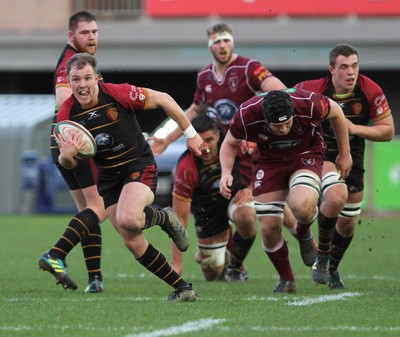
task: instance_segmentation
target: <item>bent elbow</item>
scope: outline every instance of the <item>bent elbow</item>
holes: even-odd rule
[[[390,141],[394,139],[395,135],[395,131],[394,126],[387,135],[387,137],[386,141]]]

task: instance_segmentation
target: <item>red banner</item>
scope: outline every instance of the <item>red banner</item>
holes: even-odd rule
[[[336,0],[332,1],[326,0],[145,0],[145,11],[148,16],[157,17],[206,17],[211,16],[234,17],[271,17],[284,15],[289,16],[346,16],[350,15],[363,16],[400,16],[400,0]]]

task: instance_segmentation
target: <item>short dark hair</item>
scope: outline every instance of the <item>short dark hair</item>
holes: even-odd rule
[[[280,90],[275,90],[269,92],[264,98],[262,104],[262,110],[265,120],[270,123],[281,123],[285,122],[292,117],[294,112],[294,108],[293,103],[288,93]]]
[[[66,68],[68,77],[72,67],[76,67],[80,69],[87,65],[91,65],[95,73],[97,73],[97,61],[95,57],[87,53],[78,53],[74,55],[68,60]]]
[[[74,32],[77,28],[78,24],[83,21],[88,23],[97,20],[95,15],[87,11],[79,11],[72,15],[69,19],[68,30]]]
[[[205,113],[201,113],[195,118],[191,122],[195,130],[199,133],[205,132],[211,130],[215,132],[219,131],[218,125],[217,124],[215,120],[206,114]]]
[[[209,38],[212,34],[219,33],[227,32],[230,33],[232,35],[233,32],[231,27],[228,24],[224,23],[218,23],[220,24],[215,24],[215,25],[207,29],[207,34]]]
[[[336,44],[329,53],[329,63],[331,67],[335,67],[336,61],[338,57],[338,56],[342,55],[347,57],[353,55],[357,55],[358,58],[358,51],[352,46],[348,44]]]

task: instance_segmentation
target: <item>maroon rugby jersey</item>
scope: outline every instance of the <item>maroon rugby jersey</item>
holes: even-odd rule
[[[215,162],[204,165],[201,159],[197,157],[187,149],[181,156],[178,161],[174,183],[174,187],[173,194],[179,198],[187,201],[191,201],[191,211],[197,222],[209,221],[219,219],[226,218],[226,211],[229,205],[230,201],[220,194],[219,184],[221,176],[221,165],[218,157]],[[233,183],[231,189],[233,197],[240,189],[246,187],[240,184],[241,179],[239,171],[239,161],[236,160],[232,171]]]
[[[270,130],[269,126],[262,113],[262,104],[265,94],[261,94],[250,99],[242,104],[232,120],[230,130],[233,136],[238,139],[245,139],[257,143],[257,149],[254,155],[254,162],[261,162],[290,160],[302,154],[308,153],[323,154],[325,150],[325,146],[321,132],[320,127],[321,122],[326,118],[329,113],[330,109],[329,99],[323,95],[301,89],[286,89],[294,105],[293,126],[287,135],[277,135]]]
[[[391,114],[391,111],[386,98],[380,86],[366,76],[359,75],[356,87],[352,95],[343,99],[338,98],[334,95],[335,91],[330,76],[314,80],[303,81],[297,84],[296,87],[320,93],[325,95],[338,103],[341,107],[344,113],[345,117],[349,119],[353,123],[359,125],[368,125],[370,120],[375,121],[381,120]],[[353,167],[364,168],[365,139],[354,135],[349,136],[351,150],[351,154],[353,159]],[[338,154],[338,148],[335,135],[329,121],[322,122],[324,137],[327,147],[326,159],[334,162]]]
[[[193,103],[200,105],[204,104],[213,107],[217,114],[216,118],[221,127],[226,131],[233,116],[240,104],[254,96],[258,92],[262,90],[262,85],[265,80],[274,75],[259,62],[238,55],[236,59],[231,63],[224,73],[223,77],[219,80],[216,74],[214,62],[199,71],[197,75],[197,83]],[[252,162],[251,155],[245,151],[252,147],[243,146],[239,150],[238,154],[241,158],[241,173],[244,180],[249,184],[251,180],[251,172]]]
[[[117,173],[129,167],[138,163],[143,167],[154,162],[154,158],[149,145],[143,135],[135,114],[135,110],[144,108],[146,104],[148,94],[146,89],[127,84],[99,83],[99,91],[98,102],[94,105],[83,109],[73,95],[61,106],[57,118],[57,122],[64,120],[72,120],[79,123],[88,129],[95,139],[97,146],[97,153],[93,160],[99,170],[100,175]]]
[[[207,66],[198,72],[197,77],[197,84],[193,102],[198,105],[205,104],[214,108],[217,113],[219,123],[227,129],[233,116],[240,104],[254,96],[258,92],[262,90],[261,88],[264,81],[272,75],[260,62],[243,57],[238,55],[236,59],[232,62],[226,70],[221,80],[217,77],[214,63]]]
[[[67,43],[61,54],[58,60],[53,80],[53,84],[54,96],[55,94],[55,90],[60,87],[69,87],[68,77],[67,73],[66,68],[68,62],[71,57],[78,53],[78,51]],[[53,163],[58,162],[59,149],[54,137],[53,132],[54,127],[56,123],[57,115],[59,108],[56,104],[55,109],[55,113],[53,117],[51,129],[50,142],[50,147],[52,158]],[[102,82],[103,80],[101,74],[98,72],[100,79],[99,81]]]

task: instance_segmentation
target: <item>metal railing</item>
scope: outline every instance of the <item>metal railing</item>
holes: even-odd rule
[[[82,10],[86,10],[91,12],[96,15],[97,18],[101,20],[128,19],[138,17],[142,15],[143,9],[143,4],[144,0],[74,0],[74,12]]]

